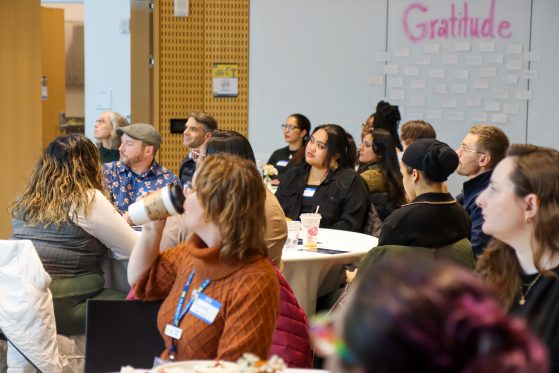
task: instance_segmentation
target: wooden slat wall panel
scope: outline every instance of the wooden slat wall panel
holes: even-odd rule
[[[215,116],[221,128],[238,131],[248,136],[248,66],[249,0],[190,0],[190,15],[186,17],[174,17],[173,12],[173,0],[160,0],[156,8],[154,27],[156,66],[157,72],[154,76],[155,102],[156,124],[162,136],[162,143],[159,159],[162,164],[177,172],[181,161],[187,153],[187,149],[182,145],[182,135],[170,133],[169,124],[171,118],[185,118],[190,111],[206,111]],[[212,67],[214,63],[231,63],[239,65],[239,96],[235,98],[214,98],[212,91]]]
[[[174,17],[173,12],[173,0],[161,0],[159,10],[159,30],[154,30],[159,40],[159,58],[156,57],[156,66],[159,70],[159,100],[157,104],[159,108],[159,130],[162,136],[162,144],[159,159],[161,163],[177,172],[181,161],[187,152],[182,143],[182,135],[170,133],[169,123],[171,118],[184,118],[191,110],[203,110],[204,84],[204,0],[190,0],[190,17]]]
[[[3,163],[2,168],[3,181],[0,185],[0,239],[7,239],[11,234],[11,219],[7,209],[23,188],[33,166],[41,152],[42,129],[41,106],[41,15],[40,0],[0,0],[0,112],[2,116],[2,136],[0,136],[0,157]]]
[[[249,0],[205,0],[206,19],[205,36],[206,44],[205,53],[207,66],[205,84],[205,111],[212,113],[218,118],[220,129],[235,130],[248,137],[248,59],[249,37]],[[213,97],[211,70],[213,63],[230,63],[238,65],[238,74],[239,96],[234,98]]]

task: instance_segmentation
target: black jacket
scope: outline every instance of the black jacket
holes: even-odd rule
[[[363,226],[368,204],[368,191],[362,179],[354,170],[346,168],[335,171],[330,171],[314,195],[313,210],[320,206],[319,212],[322,216],[320,227],[328,228],[352,231],[361,231]],[[290,168],[286,171],[275,195],[279,201],[287,217],[295,220],[299,218],[301,211],[304,190],[307,184],[310,166],[304,165]]]
[[[189,182],[192,182],[192,179],[196,169],[196,161],[191,158],[188,156],[182,160],[179,170],[179,175],[180,181],[183,187]]]

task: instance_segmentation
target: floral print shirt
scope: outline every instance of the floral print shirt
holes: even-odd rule
[[[119,161],[117,161],[103,164],[103,181],[104,187],[109,194],[109,199],[121,214],[127,211],[130,204],[134,203],[138,196],[145,192],[154,191],[159,189],[169,184],[179,184],[179,180],[173,172],[153,161],[149,169],[145,172],[139,175],[135,173],[127,166]]]

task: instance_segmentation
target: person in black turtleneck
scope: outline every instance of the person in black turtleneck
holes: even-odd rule
[[[403,155],[401,165],[404,187],[411,202],[394,211],[384,222],[378,245],[391,245],[414,246],[429,248],[439,248],[470,237],[471,221],[463,207],[448,193],[444,192],[443,184],[456,168],[458,164],[458,155],[446,144],[434,139],[421,139],[408,146]]]

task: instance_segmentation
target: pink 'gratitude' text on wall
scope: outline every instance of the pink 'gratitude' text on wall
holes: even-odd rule
[[[474,17],[469,14],[468,2],[464,1],[462,10],[456,10],[455,3],[451,3],[449,18],[428,18],[429,8],[423,4],[416,2],[407,6],[403,14],[402,23],[405,35],[411,42],[419,42],[426,39],[470,38],[484,38],[491,39],[497,37],[508,39],[513,35],[510,30],[511,24],[508,20],[501,20],[496,27],[495,22],[495,0],[490,0],[489,15],[482,19],[482,17]]]

